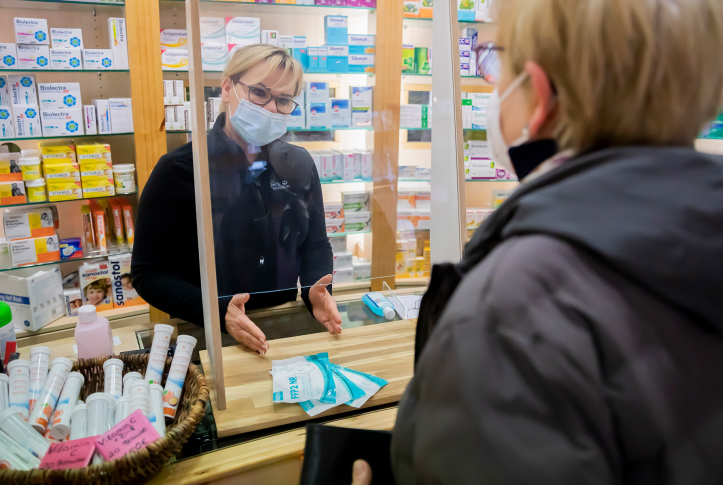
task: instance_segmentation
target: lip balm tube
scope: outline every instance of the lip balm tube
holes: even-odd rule
[[[9,379],[6,374],[0,373],[0,411],[3,411],[9,407],[9,400],[8,389]]]
[[[126,418],[130,415],[131,400],[130,396],[123,396],[116,401],[114,416],[114,421],[113,426],[117,425]]]
[[[139,409],[141,410],[146,417],[150,417],[150,386],[146,380],[136,380],[131,388],[130,395],[131,402],[130,411],[132,413]]]
[[[152,424],[160,436],[164,438],[166,431],[165,419],[164,417],[162,395],[163,397],[163,388],[158,384],[150,384],[150,415],[149,420]]]
[[[138,372],[129,372],[123,376],[123,396],[130,396],[130,391],[133,384],[135,380],[143,380],[145,377]]]
[[[87,428],[87,436],[99,436],[104,434],[111,429],[115,404],[115,399],[110,395],[103,392],[97,392],[92,394],[86,399],[87,417],[88,421]]]
[[[29,361],[24,359],[18,359],[8,363],[7,369],[9,380],[9,409],[13,409],[22,416],[26,422],[29,417],[29,387],[30,365]]]
[[[72,367],[72,363],[68,358],[58,357],[52,361],[49,373],[42,391],[33,411],[30,415],[29,423],[40,433],[44,434],[48,425],[52,420],[51,418],[66,379]]]
[[[122,391],[123,379],[122,372],[124,365],[120,359],[113,358],[105,361],[103,365],[104,375],[104,391],[117,399],[122,396]]]
[[[58,440],[67,439],[70,433],[70,424],[73,411],[77,403],[80,391],[85,382],[84,376],[78,372],[71,372],[67,377],[54,413],[52,423],[50,430],[50,437]]]
[[[172,420],[176,414],[188,368],[191,360],[192,353],[197,342],[195,338],[187,335],[180,335],[176,341],[176,350],[170,368],[163,396],[163,400],[164,404],[163,409],[165,417]]]
[[[71,419],[70,432],[69,440],[83,439],[87,437],[87,411],[86,404],[79,400],[73,411]]]
[[[174,329],[172,326],[161,324],[154,325],[154,337],[152,342],[152,346],[144,379],[148,384],[156,383],[160,384],[164,370],[170,341]]]
[[[0,430],[0,441],[3,445],[0,449],[0,462],[8,465],[10,470],[21,470],[28,471],[40,466],[41,460],[22,447],[13,439],[4,432]]]
[[[51,352],[50,348],[42,346],[37,346],[30,349],[30,375],[29,398],[29,412],[32,413],[36,403],[43,389],[48,373],[50,365],[50,358]]]
[[[17,408],[10,408],[0,413],[0,429],[13,438],[17,444],[31,453],[38,458],[42,459],[50,446],[50,442],[45,439],[17,412]]]

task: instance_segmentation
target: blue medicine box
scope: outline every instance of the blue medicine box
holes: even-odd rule
[[[338,16],[328,15],[324,17],[324,24],[325,44],[330,45],[346,46],[348,41],[348,18],[345,16]]]
[[[343,46],[335,45],[328,45],[327,48],[328,55],[327,60],[327,72],[336,73],[349,73],[349,51],[348,46],[344,45]]]

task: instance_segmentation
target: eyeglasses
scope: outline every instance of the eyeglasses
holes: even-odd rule
[[[477,63],[481,76],[489,83],[495,85],[499,82],[500,72],[500,59],[498,53],[504,51],[503,47],[497,45],[492,42],[484,42],[476,46],[475,49],[477,53]]]
[[[250,86],[238,80],[237,83],[242,85],[247,88],[249,100],[253,103],[261,107],[264,107],[273,100],[276,104],[276,108],[279,113],[286,115],[291,114],[299,106],[296,102],[289,98],[281,96],[275,96],[271,94],[269,90],[261,86]]]

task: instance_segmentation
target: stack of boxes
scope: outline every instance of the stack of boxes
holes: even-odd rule
[[[457,0],[458,20],[468,22],[474,21],[487,22],[491,22],[490,11],[492,0]],[[433,0],[403,0],[403,7],[404,17],[417,18],[433,18]]]
[[[347,181],[372,181],[372,153],[364,150],[329,150],[327,151],[314,151],[310,152],[318,173],[322,182]]]
[[[416,47],[410,44],[404,44],[402,47],[402,74],[409,74],[432,75],[432,48],[426,47]],[[474,48],[477,44],[478,33],[476,29],[468,28],[464,28],[458,40],[459,44],[460,68],[460,75],[465,76],[474,76],[478,75],[476,54]]]
[[[465,180],[504,180],[517,181],[516,175],[503,167],[497,165],[494,161],[490,159],[487,141],[477,140],[470,140],[465,142],[464,148]]]
[[[425,184],[418,187],[398,190],[397,213],[397,230],[402,231],[425,230],[431,229],[431,189]]]
[[[468,230],[474,230],[478,228],[486,218],[488,218],[494,211],[493,209],[473,208],[466,208],[466,224]]]
[[[463,129],[469,129],[486,130],[486,112],[487,106],[491,97],[491,93],[470,93],[462,92],[462,113]]]
[[[349,99],[341,98],[330,98],[329,93],[329,82],[306,82],[305,89],[294,99],[299,105],[291,115],[288,125],[288,129],[344,129],[354,127],[361,127],[372,126],[372,87],[349,87]]]
[[[370,212],[369,208],[370,194],[364,191],[358,192],[341,192],[341,203],[334,203],[324,204],[327,230],[327,234],[342,233],[358,233],[370,231]],[[329,238],[332,248],[334,263],[333,282],[338,284],[358,280],[369,279],[371,275],[371,267],[369,262],[353,257],[347,249],[347,235]]]
[[[400,129],[432,129],[432,105],[408,104],[402,104],[400,107]]]
[[[95,144],[78,145],[76,148],[78,162],[80,166],[80,174],[83,198],[92,198],[113,196],[115,193],[110,146],[106,144],[95,143]]]
[[[82,199],[83,195],[81,183],[80,169],[77,159],[76,151],[74,145],[56,145],[52,146],[40,146],[43,162],[43,170],[45,177],[49,202],[58,201]]]
[[[165,111],[165,127],[166,131],[190,131],[190,103],[186,103],[186,96],[184,84],[183,80],[163,80],[163,95]]]
[[[3,221],[6,238],[9,242],[9,250],[13,266],[20,266],[57,261],[61,259],[53,207],[42,207],[44,208],[24,209],[4,214]]]

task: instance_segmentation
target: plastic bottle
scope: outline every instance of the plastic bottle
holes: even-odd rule
[[[379,316],[383,316],[388,320],[393,320],[395,313],[393,305],[385,296],[378,292],[370,292],[362,296],[362,300],[372,311],[374,313]]]
[[[113,338],[108,319],[97,316],[95,306],[91,305],[84,305],[79,308],[78,313],[79,320],[75,330],[75,338],[78,351],[78,358],[86,359],[109,356],[113,354]]]
[[[0,302],[0,359],[6,366],[9,355],[16,351],[16,339],[14,326],[12,323],[12,315],[11,310],[8,304],[4,302]]]

